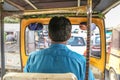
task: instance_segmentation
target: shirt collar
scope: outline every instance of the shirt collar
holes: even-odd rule
[[[66,48],[68,47],[64,44],[60,44],[56,43],[58,44],[51,44],[50,48],[56,47],[59,48]]]

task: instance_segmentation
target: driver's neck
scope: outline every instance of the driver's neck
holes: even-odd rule
[[[66,44],[66,41],[62,42],[57,42],[53,41],[50,43],[55,44]]]

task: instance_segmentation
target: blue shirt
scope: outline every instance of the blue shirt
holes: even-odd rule
[[[81,55],[77,53],[72,51],[65,46],[67,45],[61,44],[52,44],[49,48],[38,51],[32,52],[30,55],[26,65],[24,69],[24,72],[28,72],[41,73],[66,73],[70,72],[75,74],[78,79],[79,80],[84,80],[85,76],[86,61],[84,57],[84,56]],[[92,73],[90,70],[89,76],[89,80],[94,80],[94,78]]]

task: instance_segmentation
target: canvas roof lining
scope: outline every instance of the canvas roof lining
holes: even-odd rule
[[[77,4],[78,0],[28,0],[31,4],[33,4],[37,9],[41,9],[56,8],[71,7],[77,7]],[[35,10],[35,8],[26,2],[27,0],[16,0],[18,1],[14,0],[4,0],[3,9],[9,11],[22,11],[31,10]],[[107,8],[114,3],[118,1],[119,0],[93,0],[93,6],[92,6],[94,11],[102,12],[103,11]],[[80,6],[87,5],[87,0],[80,0]],[[7,5],[8,4],[10,5]]]

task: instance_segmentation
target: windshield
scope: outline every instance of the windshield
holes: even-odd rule
[[[47,48],[49,48],[51,44],[51,39],[49,38],[48,25],[43,25],[43,29],[41,30],[30,30],[27,26],[26,29],[26,54],[29,55],[29,53],[36,50],[36,51],[41,50]],[[79,26],[80,25],[72,25],[71,36],[69,40],[68,40],[66,44],[67,44],[67,47],[71,50],[76,52],[82,55],[84,55],[84,54],[86,51],[86,47],[87,35],[87,31],[85,30],[80,29]],[[100,46],[100,37],[99,28],[96,26],[95,30],[92,31],[93,36],[92,34],[91,39],[92,37],[91,42],[92,42],[91,45],[93,49],[92,50],[93,53],[95,53],[95,51],[98,55],[99,53],[99,56],[96,57],[100,57],[100,50],[101,49]],[[96,56],[97,55],[93,54],[90,55]],[[98,48],[99,48],[99,49],[95,49]]]

